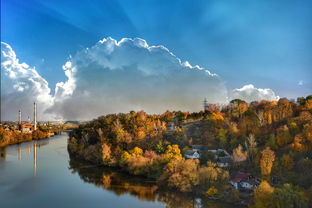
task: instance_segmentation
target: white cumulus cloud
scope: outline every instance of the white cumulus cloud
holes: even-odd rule
[[[231,94],[232,99],[241,99],[246,101],[247,102],[257,101],[266,100],[277,100],[279,99],[279,95],[278,97],[273,90],[268,88],[264,89],[254,87],[254,85],[250,84],[248,85],[246,85],[241,88],[234,89],[232,92],[232,96]]]
[[[53,101],[47,81],[39,75],[35,68],[30,67],[25,63],[20,63],[18,58],[13,50],[7,43],[1,42],[1,116],[2,120],[17,120],[18,110],[22,110],[23,115],[23,119],[26,120],[29,115],[32,120],[33,110],[33,102],[36,101],[38,105],[38,119],[49,119],[48,115],[43,116],[43,112],[52,105]]]
[[[127,112],[131,110],[138,110],[142,109],[151,113],[158,113],[168,110],[178,110],[193,111],[202,109],[202,102],[205,97],[211,102],[217,102],[222,103],[226,101],[227,91],[222,81],[219,76],[198,66],[193,66],[187,62],[183,62],[167,49],[163,46],[149,46],[145,40],[137,38],[133,39],[125,38],[118,41],[111,38],[107,38],[100,41],[90,48],[81,51],[69,58],[68,62],[64,64],[63,69],[68,79],[67,81],[58,83],[55,90],[55,104],[47,111],[65,119],[90,119],[108,113]]]

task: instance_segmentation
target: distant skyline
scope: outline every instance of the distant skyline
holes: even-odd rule
[[[99,92],[84,83],[91,82],[83,76],[93,77],[90,71],[85,71],[80,63],[83,56],[79,55],[87,48],[94,48],[87,56],[98,63],[105,69],[112,67],[111,57],[118,59],[125,59],[121,68],[138,67],[138,71],[146,73],[145,67],[149,67],[153,73],[157,71],[158,64],[155,60],[165,61],[171,52],[182,62],[168,65],[162,64],[164,68],[172,67],[176,70],[185,68],[189,64],[195,70],[197,65],[213,74],[217,74],[218,79],[210,78],[207,82],[203,80],[196,81],[196,73],[182,83],[194,83],[183,89],[204,88],[196,96],[195,102],[201,97],[210,97],[213,102],[230,99],[236,96],[248,99],[276,99],[280,97],[295,98],[312,94],[312,1],[268,0],[257,1],[243,0],[232,1],[218,0],[194,1],[166,1],[162,0],[148,1],[92,1],[30,0],[26,1],[12,0],[1,0],[1,51],[8,50],[6,44],[13,50],[20,64],[24,62],[35,71],[27,75],[20,73],[24,77],[25,81],[7,80],[19,93],[21,89],[21,84],[32,79],[38,73],[42,79],[37,80],[43,88],[32,94],[36,100],[39,96],[50,108],[45,110],[52,114],[57,110],[59,114],[65,112],[65,103],[61,102],[55,93],[57,83],[68,83],[69,78],[64,72],[64,67],[69,60],[79,71],[71,74],[76,85],[71,93],[85,93],[89,96]],[[113,55],[106,51],[98,51],[102,47],[107,47],[108,42],[97,48],[98,41],[109,38],[117,42],[125,38],[140,38],[149,46],[165,46],[169,53],[164,51],[147,54],[146,47],[138,46],[136,42],[127,42],[132,46],[115,47],[116,51]],[[174,100],[168,108],[176,107],[187,110],[192,98],[186,93],[184,98]],[[150,81],[160,84],[163,79],[169,79],[172,84],[165,87],[171,87],[178,97],[181,93],[172,87],[181,80],[172,81],[175,71],[169,77],[164,74]],[[123,109],[134,108],[153,109],[154,107],[147,102],[147,98],[138,97],[140,105],[135,102]],[[212,83],[220,87],[222,99],[215,96],[220,91],[213,91]],[[128,90],[134,87],[130,81],[126,79],[124,88]],[[140,57],[131,58],[132,51],[140,50]],[[171,95],[159,94],[159,99],[167,98]],[[98,84],[110,82],[103,78]],[[126,102],[133,102],[125,97],[120,98]],[[2,90],[8,90],[12,94],[11,90],[2,85]],[[109,88],[104,86],[98,87],[104,91]],[[2,100],[13,101],[2,95]],[[1,64],[1,75],[3,80],[3,64]],[[148,94],[153,91],[142,91],[141,94]],[[120,73],[117,78],[123,77],[125,73]],[[114,82],[110,87],[117,89]],[[187,105],[177,105],[183,101]],[[142,63],[148,59],[151,63]],[[107,58],[104,64],[102,57]],[[109,95],[115,98],[115,93]],[[89,115],[94,116],[97,111]],[[74,116],[70,112],[67,116]],[[99,56],[94,58],[93,53]],[[114,110],[109,108],[103,111]],[[106,73],[101,76],[108,77]],[[142,87],[146,83],[140,83]],[[95,110],[99,106],[93,106]],[[71,102],[75,103],[73,97]]]

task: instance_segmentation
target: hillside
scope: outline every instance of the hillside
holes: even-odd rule
[[[308,199],[311,198],[312,182],[312,95],[305,98],[298,98],[296,103],[285,98],[275,101],[266,101],[247,103],[242,100],[232,100],[229,105],[220,107],[212,105],[204,112],[166,112],[160,115],[148,115],[143,111],[124,114],[114,114],[100,117],[79,127],[71,132],[68,145],[69,152],[73,155],[106,166],[119,167],[128,173],[156,179],[159,185],[184,192],[194,191],[216,199],[226,199],[233,202],[238,201],[244,201],[256,207],[279,207],[283,201],[283,197],[291,195],[292,199],[287,203],[296,207],[307,207]],[[254,177],[252,185],[248,192],[233,187],[233,175],[238,172],[242,172]],[[231,155],[231,162],[222,168],[218,163],[221,157],[212,155],[217,149],[227,152]],[[182,154],[192,151],[196,145],[202,148],[198,159],[185,159]],[[258,177],[262,182],[256,183]]]

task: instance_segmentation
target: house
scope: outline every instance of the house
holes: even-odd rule
[[[237,172],[239,173],[234,174],[230,182],[232,186],[236,189],[240,189],[251,190],[258,185],[257,183],[251,175],[247,173]]]
[[[33,124],[31,122],[28,122],[21,124],[21,131],[24,133],[31,133],[33,129]]]
[[[204,150],[204,146],[202,145],[193,145],[191,146],[193,151],[196,151],[200,153],[201,152]]]
[[[216,164],[217,162],[217,166],[222,168],[223,167],[228,167],[228,165],[229,167],[231,160],[232,162],[231,157],[220,157],[218,158]]]
[[[250,181],[243,181],[240,183],[241,187],[248,190],[252,190],[256,185],[256,183],[252,180],[248,180]]]
[[[194,150],[187,150],[186,152],[185,150],[184,156],[185,158],[190,159],[199,159],[200,157],[200,153],[199,155],[198,151]]]
[[[203,149],[203,145],[192,145],[191,147],[193,148],[190,150],[186,150],[184,154],[184,157],[188,159],[198,159],[200,158],[200,154],[201,154],[204,148]]]
[[[207,152],[210,152],[214,154],[215,161],[216,160],[218,161],[219,159],[221,163],[226,163],[230,163],[231,159],[231,156],[226,150],[222,149],[210,149],[212,150],[207,150]],[[228,165],[230,164],[226,164]]]

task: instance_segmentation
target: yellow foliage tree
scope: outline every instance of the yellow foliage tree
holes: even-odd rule
[[[168,145],[165,153],[166,156],[169,160],[174,159],[181,159],[182,157],[181,152],[178,145],[174,144],[176,145]]]
[[[137,157],[142,155],[143,154],[143,150],[142,149],[138,147],[134,147],[131,151],[130,149],[130,153],[132,157]]]
[[[139,139],[144,139],[146,136],[144,129],[144,127],[138,127],[136,130],[136,137]]]
[[[120,165],[123,166],[126,164],[127,164],[128,160],[132,157],[131,156],[127,151],[123,151],[121,155],[120,161]]]
[[[111,150],[109,145],[105,144],[103,144],[102,147],[102,157],[103,161],[109,160],[111,156]]]
[[[234,162],[241,162],[246,160],[247,159],[247,155],[248,153],[244,151],[243,150],[242,146],[240,144],[238,147],[233,150],[233,158]]]
[[[217,194],[218,194],[218,189],[213,186],[211,187],[210,187],[206,193],[208,196],[213,196]]]
[[[262,175],[265,176],[266,176],[270,175],[274,160],[275,160],[275,155],[274,151],[273,151],[268,147],[262,151],[261,154],[260,166]]]
[[[221,112],[213,112],[211,116],[212,119],[215,120],[223,121],[224,119],[224,118]]]
[[[254,191],[254,199],[255,203],[253,207],[252,205],[252,208],[270,208],[272,204],[272,195],[274,191],[274,189],[268,182],[264,180],[260,184]]]

